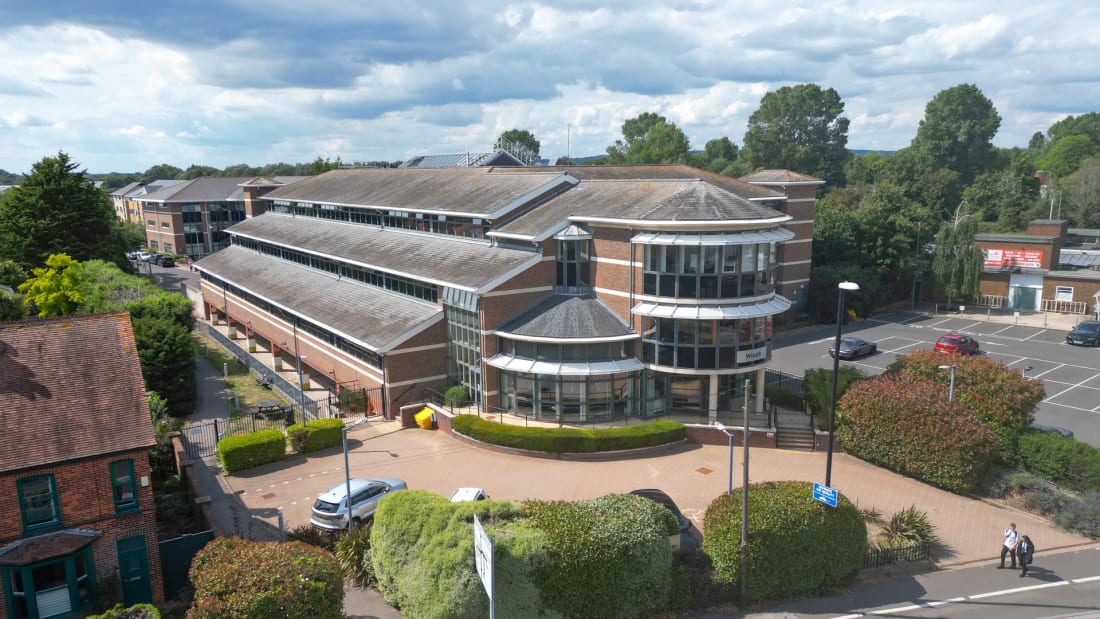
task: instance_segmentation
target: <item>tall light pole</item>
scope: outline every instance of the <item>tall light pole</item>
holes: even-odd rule
[[[950,370],[949,396],[949,405],[953,400],[953,396],[955,388],[956,374],[956,367],[955,363],[950,365],[939,365],[938,370]],[[1024,370],[1025,374],[1026,370]]]
[[[845,291],[860,291],[859,285],[853,282],[843,281],[838,284],[837,324],[833,358],[834,356],[831,402],[829,421],[825,486],[832,488],[831,481],[832,458],[834,446],[834,424],[837,399],[839,365],[843,319],[844,297]]]
[[[352,526],[352,500],[350,480],[349,459],[347,441],[347,433],[349,429],[365,423],[368,420],[364,417],[349,425],[342,427],[342,440],[345,472],[347,511],[348,521],[346,526],[350,533]]]
[[[749,488],[749,418],[751,387],[751,379],[745,379],[744,394],[745,400],[743,410],[743,474],[742,497],[741,550],[741,595],[744,600],[747,590],[748,534]],[[716,420],[713,425],[720,431],[727,435],[729,442],[729,478],[727,495],[732,495],[733,451],[733,432]]]
[[[728,479],[728,484],[727,495],[732,495],[733,465],[733,459],[734,437],[733,431],[729,429],[720,422],[715,420],[714,427],[728,436],[728,452],[729,456]]]

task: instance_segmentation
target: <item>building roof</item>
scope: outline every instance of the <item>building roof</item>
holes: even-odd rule
[[[1056,236],[1035,235],[1006,233],[979,233],[974,236],[974,241],[985,242],[1027,243],[1042,244],[1049,244],[1059,240],[1060,237]]]
[[[236,246],[231,246],[193,263],[195,267],[279,306],[289,312],[338,332],[372,350],[386,352],[426,326],[442,319],[443,313],[440,306],[312,269]]]
[[[548,166],[540,167],[539,170],[565,173],[578,180],[675,180],[698,179],[720,187],[744,198],[756,200],[786,200],[785,194],[763,186],[751,184],[743,179],[736,179],[685,165],[661,164],[659,165],[638,165]],[[495,168],[493,174],[506,174],[521,171],[513,168]]]
[[[770,169],[768,170],[761,170],[741,178],[741,180],[749,183],[769,185],[776,184],[825,184],[824,180],[812,176],[783,169]]]
[[[159,189],[138,198],[142,201],[173,203],[193,203],[230,201],[243,199],[243,194],[239,186],[254,177],[202,177]]]
[[[775,226],[792,218],[774,209],[731,192],[710,182],[699,179],[632,180],[583,180],[574,188],[500,226],[488,234],[539,241],[575,222],[619,222],[635,226],[655,225],[704,226],[711,228],[746,226]]]
[[[125,196],[136,189],[142,186],[141,182],[132,182],[128,184],[115,190],[110,193],[111,196]]]
[[[415,156],[403,162],[399,167],[404,168],[462,167],[511,166],[525,166],[522,162],[509,152],[502,150],[497,150],[492,152],[476,153],[467,153]]]
[[[43,320],[39,319],[0,323],[0,437],[0,472],[43,466],[54,463],[150,447],[155,441],[145,390],[129,315],[124,311]]]
[[[70,555],[91,544],[102,535],[102,531],[79,528],[72,528],[18,539],[0,549],[0,566],[18,567],[31,565],[54,558]]]
[[[519,168],[519,173],[507,175],[490,173],[491,168],[368,168],[361,169],[333,170],[289,186],[276,189],[265,195],[263,199],[364,207],[407,212],[416,212],[495,219],[570,181],[561,173],[537,171],[529,168]]]
[[[545,339],[559,340],[569,338],[593,339],[610,338],[622,338],[636,335],[630,327],[601,300],[593,294],[570,295],[566,294],[553,294],[541,300],[494,329],[497,333],[507,338],[540,340]]]
[[[473,291],[495,286],[501,281],[538,263],[542,257],[534,252],[493,246],[484,241],[332,221],[309,217],[297,217],[281,213],[267,212],[229,227],[229,233],[339,259],[374,269],[417,279],[422,281]]]

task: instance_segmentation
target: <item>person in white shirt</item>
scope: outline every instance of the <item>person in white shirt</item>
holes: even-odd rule
[[[1019,541],[1019,533],[1017,532],[1015,523],[1010,523],[1009,527],[1004,530],[1004,537],[1000,557],[1000,564],[998,569],[1003,569],[1005,565],[1006,554],[1011,557],[1011,569],[1016,569],[1017,557],[1016,548]]]

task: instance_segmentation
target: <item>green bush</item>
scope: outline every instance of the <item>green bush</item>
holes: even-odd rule
[[[594,453],[633,449],[671,443],[685,439],[686,433],[684,425],[673,421],[661,421],[607,429],[526,427],[501,424],[481,419],[475,415],[458,415],[452,419],[452,427],[455,432],[485,443],[528,450],[555,453]]]
[[[408,619],[482,619],[488,615],[488,600],[476,573],[473,545],[473,513],[479,515],[488,534],[494,541],[494,576],[498,615],[502,617],[560,617],[557,613],[543,610],[540,593],[531,574],[533,568],[547,561],[545,536],[521,522],[521,505],[510,501],[493,500],[459,503],[451,503],[441,496],[421,490],[409,490],[387,495],[380,501],[370,538],[371,558],[379,592]]]
[[[1050,481],[1078,491],[1096,490],[1100,492],[1100,449],[1074,439],[1065,438],[1057,434],[1036,430],[1027,430],[1019,438],[1019,455],[1021,468]]]
[[[1100,537],[1100,492],[1090,491],[1085,493],[1079,498],[1065,504],[1062,511],[1055,514],[1053,518],[1054,522],[1065,529],[1072,530],[1093,538]]]
[[[935,531],[935,527],[930,521],[926,512],[918,510],[914,504],[907,508],[895,513],[889,520],[884,523],[878,541],[879,547],[894,547],[925,543],[937,543],[939,539]]]
[[[297,541],[311,545],[330,552],[334,552],[338,535],[328,531],[320,529],[309,524],[302,524],[289,529],[286,534],[287,541]]]
[[[89,615],[87,619],[160,619],[161,616],[156,607],[150,604],[137,604],[128,608],[118,604],[102,614],[94,615]]]
[[[831,410],[833,375],[831,369],[817,368],[806,370],[803,380],[803,389],[806,395],[806,404],[810,412],[823,418]],[[867,374],[855,366],[847,365],[840,365],[837,374],[837,401],[841,399],[852,384],[858,381],[868,379]]]
[[[446,405],[454,407],[459,406],[463,406],[469,402],[469,395],[464,385],[456,385],[447,389],[444,393],[444,401]]]
[[[567,617],[592,617],[609,618],[648,617],[669,607],[672,588],[672,549],[667,536],[679,530],[670,512],[652,501],[633,495],[611,495],[578,502],[527,501],[525,507],[532,525],[545,535],[550,560],[534,571],[545,605]]]
[[[217,445],[218,457],[226,474],[230,474],[267,463],[279,461],[286,455],[286,439],[282,432],[275,430],[262,430],[256,432],[222,438]]]
[[[342,444],[342,431],[344,424],[342,419],[333,418],[308,421],[304,424],[294,424],[288,427],[287,433],[291,440],[292,447],[296,453],[308,453],[337,446]]]
[[[838,495],[836,508],[830,508],[812,499],[812,483],[791,481],[754,484],[749,487],[748,548],[748,599],[741,603],[821,594],[843,583],[861,567],[867,544],[867,529],[859,511],[844,495]],[[710,557],[717,573],[729,582],[739,582],[741,569],[740,547],[742,494],[739,490],[731,495],[719,495],[707,509],[704,521],[705,534],[703,548]]]
[[[283,619],[287,617],[307,617],[319,619],[343,619],[343,576],[332,553],[298,542],[254,542],[240,538],[220,538],[208,543],[193,559],[189,577],[194,587],[194,601],[186,615],[188,619]]]
[[[346,579],[351,580],[361,587],[369,587],[374,585],[376,581],[370,559],[370,544],[369,539],[371,528],[369,524],[353,528],[341,537],[335,544],[335,555]]]

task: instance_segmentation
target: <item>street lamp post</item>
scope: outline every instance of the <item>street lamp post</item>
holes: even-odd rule
[[[349,459],[347,441],[347,433],[349,429],[365,423],[368,420],[364,417],[349,425],[342,427],[342,440],[345,471],[347,511],[348,520],[347,525],[349,533],[352,527],[352,500],[350,478]]]
[[[938,365],[939,370],[950,370],[949,395],[949,405],[953,400],[953,396],[955,388],[956,372],[956,367],[955,363],[950,365]]]
[[[732,431],[718,421],[714,421],[714,427],[728,436],[728,452],[729,456],[728,479],[728,484],[727,495],[732,495],[733,467],[733,459],[734,435]]]
[[[743,450],[744,454],[743,465],[741,544],[741,592],[743,600],[746,593],[747,585],[748,542],[749,480],[749,411],[751,391],[751,379],[746,379],[744,387],[745,400],[743,410]],[[732,495],[733,461],[733,432],[716,420],[713,425],[720,431],[727,435],[729,442],[729,477],[727,495]]]
[[[859,285],[853,282],[843,281],[838,284],[837,324],[833,357],[834,357],[831,402],[829,421],[825,486],[832,488],[831,480],[832,458],[834,446],[834,424],[837,399],[840,352],[843,320],[844,298],[845,291],[860,291]]]

